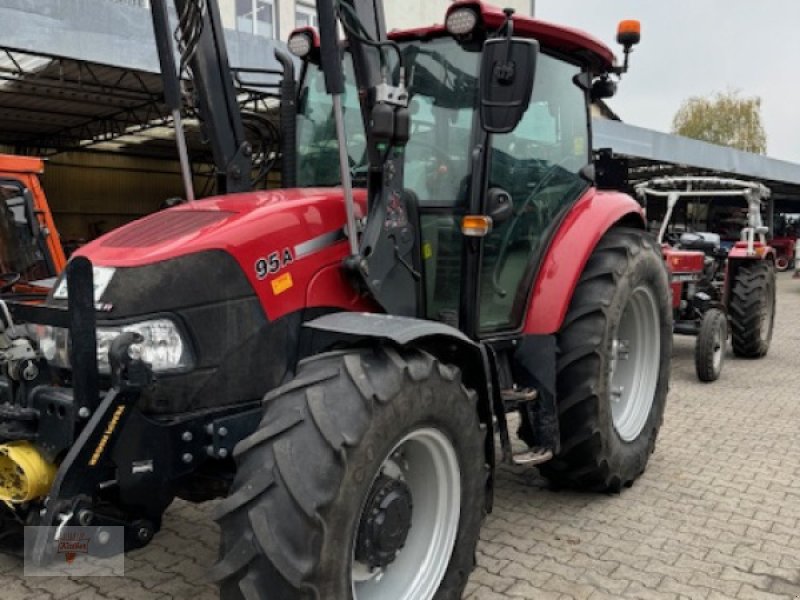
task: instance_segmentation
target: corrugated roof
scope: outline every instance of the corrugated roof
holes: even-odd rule
[[[683,137],[634,126],[623,122],[603,119],[593,119],[593,145],[596,150],[611,149],[615,155],[630,158],[632,184],[657,176],[712,173],[757,180],[770,188],[778,204],[796,203],[800,206],[800,164],[789,162]]]

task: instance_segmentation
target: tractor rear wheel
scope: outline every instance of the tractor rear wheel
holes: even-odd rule
[[[487,474],[484,449],[485,428],[479,423],[476,394],[462,385],[459,371],[420,351],[384,348],[329,353],[303,361],[294,380],[265,397],[265,412],[258,430],[236,447],[238,470],[231,493],[216,511],[222,534],[221,554],[212,576],[220,583],[222,599],[279,599],[328,598],[360,600],[459,599],[473,566],[475,548],[484,511]]]
[[[763,260],[741,264],[736,271],[732,285],[729,306],[733,351],[737,356],[745,358],[760,358],[767,354],[773,333],[776,298],[775,270],[771,262]]]
[[[695,365],[698,378],[704,382],[712,382],[717,380],[720,376],[724,360],[728,331],[727,316],[721,310],[712,308],[706,312],[703,316],[695,346]]]
[[[653,450],[664,412],[668,385],[672,339],[672,322],[668,277],[659,248],[645,231],[621,228],[608,232],[598,244],[583,271],[558,338],[557,387],[561,448],[554,459],[539,468],[554,484],[589,490],[618,492],[624,486],[629,486],[643,472]]]

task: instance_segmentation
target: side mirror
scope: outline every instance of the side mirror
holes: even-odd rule
[[[494,225],[499,225],[507,221],[513,214],[513,203],[510,194],[502,188],[494,187],[488,190],[486,206],[486,214],[491,218]]]
[[[480,79],[480,112],[481,124],[486,132],[502,134],[513,131],[529,106],[532,94],[539,48],[538,42],[534,40],[515,38],[497,38],[488,40],[484,43]]]

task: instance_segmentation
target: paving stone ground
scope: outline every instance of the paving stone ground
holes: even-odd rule
[[[550,491],[533,469],[501,468],[494,511],[485,521],[478,550],[478,565],[464,594],[469,600],[518,599],[600,600],[605,598],[662,599],[800,599],[800,326],[800,281],[780,277],[777,325],[769,356],[759,361],[736,360],[730,354],[721,379],[712,385],[698,383],[693,371],[693,339],[679,337],[675,343],[671,390],[663,430],[647,471],[634,487],[618,495],[597,495]],[[3,600],[64,599],[124,599],[151,600],[171,598],[214,599],[216,590],[205,582],[206,573],[215,560],[218,532],[210,519],[211,503],[199,507],[177,501],[166,515],[163,529],[150,546],[126,557],[126,578],[23,578],[20,559],[0,554],[0,596]]]

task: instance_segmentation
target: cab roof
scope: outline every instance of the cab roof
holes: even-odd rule
[[[0,154],[0,172],[11,173],[24,173],[41,174],[44,170],[44,164],[43,160],[39,158],[23,156]]]
[[[589,61],[597,71],[607,72],[615,65],[615,56],[609,47],[596,38],[580,30],[553,24],[545,21],[521,15],[514,15],[513,19],[515,34],[537,40],[546,48],[574,55]],[[484,2],[472,0],[457,0],[448,7],[447,15],[460,8],[471,7],[480,14],[482,23],[489,29],[499,29],[507,19],[502,9]],[[431,26],[401,30],[394,30],[389,33],[390,38],[397,41],[433,37],[447,33],[444,24],[436,24]]]

